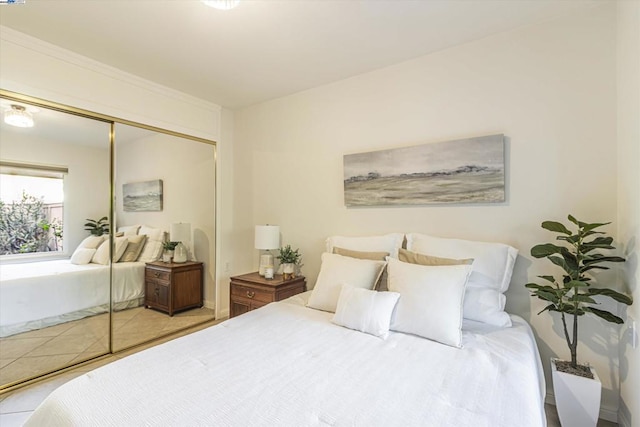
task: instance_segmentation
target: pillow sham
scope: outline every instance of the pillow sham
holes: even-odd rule
[[[401,293],[391,323],[390,330],[414,334],[445,344],[460,348],[462,343],[462,322],[463,302],[466,284],[471,272],[471,265],[427,266],[407,263],[390,258],[388,262],[389,291]]]
[[[119,232],[123,232],[125,237],[126,236],[134,236],[138,234],[141,227],[141,225],[134,225],[130,226],[124,226],[118,227],[117,231]]]
[[[381,274],[387,262],[383,261],[364,260],[352,258],[330,253],[323,253],[321,257],[321,266],[315,286],[309,298],[307,305],[308,307],[330,312],[335,312],[342,285],[346,283],[358,288],[372,289]]]
[[[79,265],[85,265],[91,262],[92,258],[96,251],[96,249],[92,248],[86,248],[78,247],[71,256],[70,261],[72,264]]]
[[[408,249],[419,253],[446,257],[461,258],[473,258],[473,270],[469,278],[466,291],[464,305],[464,318],[502,327],[509,327],[512,323],[508,314],[504,311],[506,299],[503,293],[508,289],[517,256],[518,250],[505,244],[440,238],[414,233],[407,236],[407,243]]]
[[[333,253],[333,248],[338,247],[350,250],[372,252],[388,252],[392,258],[397,258],[398,249],[402,246],[404,235],[401,233],[392,233],[384,235],[357,237],[333,236],[329,237],[326,241],[326,252]]]
[[[140,255],[145,244],[147,237],[146,235],[137,235],[133,236],[128,236],[128,244],[124,252],[118,262],[135,262]]]
[[[495,289],[500,292],[505,292],[509,286],[518,250],[506,244],[482,242],[434,237],[422,234],[412,233],[407,235],[407,250],[433,256],[458,259],[473,258],[473,272],[468,282],[477,286]]]
[[[341,290],[336,309],[332,322],[338,325],[376,336],[385,339],[388,335],[392,313],[401,294],[394,292],[378,292],[371,290],[360,288],[356,288],[348,284],[344,284]]]
[[[138,233],[138,234],[147,236],[146,242],[138,259],[138,261],[145,262],[151,262],[159,260],[162,256],[163,248],[162,244],[165,239],[165,233],[163,230],[142,225]]]

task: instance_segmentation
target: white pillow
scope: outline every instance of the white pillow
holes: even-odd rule
[[[393,292],[380,292],[354,287],[344,284],[340,293],[335,314],[332,319],[332,322],[338,325],[376,336],[385,339],[388,334],[392,313],[401,294]]]
[[[71,257],[70,262],[77,265],[84,265],[90,263],[92,258],[96,251],[96,249],[78,247],[74,252]]]
[[[472,272],[468,282],[464,305],[464,318],[502,327],[512,326],[509,315],[504,310],[506,299],[502,293],[508,289],[517,256],[518,250],[508,245],[499,243],[479,242],[456,239],[447,239],[412,233],[407,235],[407,249],[419,253],[435,256],[453,258],[473,258]]]
[[[107,265],[109,261],[110,243],[108,239],[102,243],[93,256],[91,260],[92,263]],[[128,244],[128,237],[119,237],[115,239],[115,247],[112,259],[113,259],[113,262],[117,262],[125,251]]]
[[[417,335],[456,347],[461,347],[462,341],[462,317],[465,286],[471,272],[471,266],[467,265],[437,266],[427,266],[405,263],[389,257],[388,264],[389,291],[399,292],[401,296],[396,306],[390,329],[396,331],[409,333]]]
[[[491,288],[504,293],[509,287],[514,265],[519,251],[507,244],[471,241],[458,239],[439,238],[421,234],[412,233],[407,235],[407,250],[434,256],[458,259],[473,258],[473,271],[468,283],[481,287]]]
[[[404,234],[400,233],[391,233],[386,235],[374,236],[356,237],[334,236],[329,237],[326,241],[326,252],[333,253],[333,248],[337,247],[350,250],[370,252],[388,252],[392,258],[397,258],[398,254],[398,249],[401,248],[404,238]]]
[[[141,225],[134,225],[130,226],[124,226],[118,227],[117,231],[119,232],[123,232],[124,234],[122,235],[127,236],[134,236],[138,234],[139,230],[141,227]]]
[[[109,237],[107,235],[103,235],[99,236],[92,235],[87,237],[82,241],[78,247],[78,248],[82,248],[97,249],[104,240]]]
[[[163,230],[142,225],[138,233],[140,235],[146,235],[147,239],[143,249],[137,261],[146,262],[151,262],[159,260],[162,256],[165,233]]]
[[[321,257],[322,263],[315,286],[309,298],[307,306],[313,308],[325,311],[335,312],[342,285],[346,283],[358,288],[373,289],[386,264],[384,261],[365,260],[347,257],[330,253],[323,253]]]

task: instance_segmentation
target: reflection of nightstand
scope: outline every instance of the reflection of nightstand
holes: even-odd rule
[[[202,307],[203,303],[203,263],[199,262],[171,263],[157,262],[146,263],[145,274],[145,306],[163,311],[173,316],[174,312],[191,308]]]
[[[306,290],[306,281],[304,276],[299,276],[293,279],[284,281],[281,275],[275,275],[274,279],[266,279],[256,272],[252,273],[231,277],[230,290],[230,318],[261,307],[271,302],[279,301],[290,297]]]

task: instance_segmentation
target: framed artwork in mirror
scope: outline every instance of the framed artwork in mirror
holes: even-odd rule
[[[155,211],[162,211],[163,207],[163,184],[162,180],[147,181],[123,184],[123,211],[128,212]]]

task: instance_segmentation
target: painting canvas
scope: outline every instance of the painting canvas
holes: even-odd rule
[[[148,211],[162,211],[163,191],[163,185],[162,180],[149,181],[123,184],[123,208],[125,212]]]
[[[346,206],[414,205],[449,203],[480,203],[503,202],[505,197],[504,136],[500,134],[379,151],[344,155],[344,197]]]

